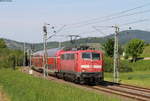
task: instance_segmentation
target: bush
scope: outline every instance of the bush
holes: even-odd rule
[[[119,71],[122,72],[132,72],[133,70],[131,66],[129,65],[128,61],[122,60],[120,63],[120,67]]]
[[[105,72],[113,72],[113,58],[107,57],[104,58],[105,63],[103,64],[105,64],[104,67]],[[125,61],[121,60],[120,62],[120,66],[119,71],[122,72],[132,72],[132,70],[133,72],[132,67],[130,67],[128,63]]]
[[[2,39],[0,39],[0,48],[7,48],[7,46],[4,40]]]
[[[113,59],[109,57],[104,57],[104,68],[105,72],[113,72]]]

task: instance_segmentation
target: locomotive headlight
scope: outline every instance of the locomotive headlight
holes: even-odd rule
[[[82,70],[82,72],[85,72],[85,70]]]
[[[81,65],[81,68],[89,68],[91,66],[87,65]]]
[[[97,68],[102,68],[102,65],[95,65],[92,67]]]

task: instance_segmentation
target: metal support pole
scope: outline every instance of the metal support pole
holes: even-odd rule
[[[114,40],[115,38],[114,42],[115,40],[114,45],[114,60],[113,73],[113,81],[117,83],[119,83],[119,67],[120,63],[119,60],[120,62],[119,49],[119,27],[117,26],[97,26],[100,27],[109,27],[113,28],[111,27],[115,28],[115,33]],[[93,28],[97,30],[97,28],[93,27]]]
[[[59,41],[59,50],[61,47],[61,41]]]
[[[29,52],[30,64],[29,65],[31,71],[32,62],[31,60],[32,58],[32,50],[30,48]]]
[[[51,38],[56,35],[56,33],[60,32],[65,26],[65,25],[60,29],[56,32],[54,29],[56,28],[53,26],[50,28],[54,30],[52,35],[48,37],[47,26],[47,25],[51,25],[49,24],[45,24],[43,27],[44,36],[43,37],[43,46],[44,50],[43,61],[44,70],[43,74],[44,72],[44,77],[47,76],[48,76],[48,59],[47,46],[47,40]]]
[[[23,49],[24,55],[23,61],[23,65],[25,68],[25,64],[26,60],[25,61],[26,55],[26,46],[24,41]]]
[[[44,50],[43,61],[43,66],[44,70],[43,68],[43,73],[44,77],[46,77],[46,73],[47,65],[47,51],[46,46],[47,40],[46,42],[47,38],[47,28],[45,24],[43,27],[44,35],[43,40],[43,44],[44,48],[43,46]]]
[[[119,33],[119,27],[117,26],[113,26],[115,29],[115,36],[114,49],[114,71],[113,75],[114,79],[113,81],[117,83],[119,83],[119,37],[118,39]]]

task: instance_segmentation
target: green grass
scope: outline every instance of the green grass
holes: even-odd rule
[[[123,60],[123,63],[129,66],[134,70],[132,71],[150,71],[150,60],[140,60],[134,63],[132,63],[126,60]]]
[[[150,46],[146,46],[142,54],[141,53],[141,57],[150,57]]]
[[[32,76],[22,73],[18,71],[14,71],[9,69],[0,69],[0,85],[3,86],[4,91],[8,94],[11,100],[12,101],[121,101],[121,100],[112,96],[108,96],[100,94],[95,93],[91,91],[89,91],[82,89],[76,88],[70,85],[60,84],[53,81],[43,80],[45,79],[36,78]]]
[[[137,72],[124,73],[120,73],[120,77],[121,83],[132,84],[130,85],[135,85],[143,87],[147,87],[150,88],[150,71],[142,71],[144,72],[139,71]],[[105,73],[105,80],[112,81],[113,74],[111,73]]]

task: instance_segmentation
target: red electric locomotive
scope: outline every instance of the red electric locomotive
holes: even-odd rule
[[[94,83],[98,83],[102,81],[103,81],[104,76],[103,75],[103,54],[101,51],[93,50],[87,49],[89,50],[72,50],[66,51],[62,49],[54,48],[56,49],[51,49],[47,50],[48,56],[48,72],[52,74],[57,76],[59,78],[67,79],[71,80],[75,82],[83,83],[90,82]],[[43,51],[39,51],[35,53],[34,53],[32,57],[32,65],[36,68],[34,69],[39,69],[39,70],[43,69]]]

